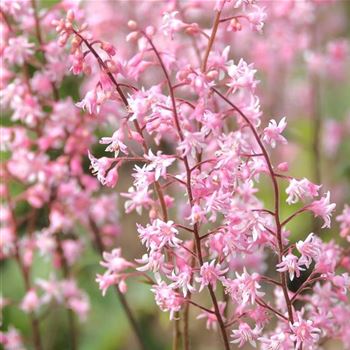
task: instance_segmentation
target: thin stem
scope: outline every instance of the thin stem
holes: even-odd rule
[[[201,67],[201,71],[204,72],[206,71],[206,68],[209,55],[212,47],[214,43],[217,31],[220,23],[220,19],[221,11],[218,11],[214,20],[214,24],[213,25],[211,34],[208,45],[206,51],[204,55],[203,61]]]
[[[189,299],[187,299],[187,302],[193,305],[202,310],[211,314],[215,314],[215,311],[209,309]]]
[[[256,300],[257,304],[258,304],[263,307],[269,310],[286,321],[289,321],[287,317],[286,317],[278,311],[272,307],[267,304],[266,302],[261,299],[258,299]]]
[[[295,217],[304,212],[308,209],[308,206],[304,206],[304,207],[298,210],[287,218],[281,223],[281,226],[284,226],[289,222]]]

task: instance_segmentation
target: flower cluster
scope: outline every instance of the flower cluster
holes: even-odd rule
[[[324,4],[317,1],[260,2],[252,0],[219,0],[212,2],[145,2],[141,10],[151,14],[149,21],[135,9],[135,16],[122,26],[117,38],[104,39],[100,29],[76,3],[63,0],[40,16],[34,3],[4,1],[2,8],[5,23],[1,101],[10,114],[11,126],[3,128],[5,150],[9,155],[1,167],[5,177],[0,191],[6,199],[0,218],[2,234],[1,258],[17,260],[27,289],[19,307],[31,316],[36,350],[41,350],[37,322],[43,304],[58,303],[85,318],[89,308],[87,295],[76,286],[73,269],[90,240],[102,256],[101,266],[106,270],[95,278],[103,295],[113,285],[143,346],[137,324],[125,298],[128,280],[137,277],[148,284],[161,311],[168,312],[175,328],[173,344],[178,344],[180,320],[184,323],[184,342],[188,345],[189,307],[196,308],[198,319],[205,319],[207,328],[218,329],[226,350],[233,344],[258,346],[262,349],[314,349],[330,339],[338,339],[348,346],[350,330],[346,318],[350,316],[349,279],[350,264],[347,247],[323,239],[322,229],[329,228],[336,206],[326,185],[316,184],[306,178],[288,177],[287,117],[265,118],[282,114],[277,101],[284,99],[275,86],[262,104],[259,97],[269,83],[258,79],[260,68],[277,84],[288,77],[276,77],[276,71],[304,55],[315,90],[324,66],[333,68],[330,76],[336,80],[345,68],[347,45],[343,40],[328,43],[326,55],[318,57],[309,32]],[[116,195],[100,190],[100,185],[119,191],[124,200],[124,215],[140,215],[133,227],[143,250],[138,256],[126,259],[117,245],[118,223]],[[55,276],[32,283],[30,276],[35,254],[51,261],[56,271],[61,270],[62,280]],[[85,77],[80,102],[61,97],[59,88],[68,74]],[[314,231],[292,232],[291,221],[309,213],[315,217]],[[347,205],[337,219],[340,223],[340,236],[349,242],[349,209]],[[15,330],[10,329],[2,335],[4,345],[10,342],[21,347],[21,340]],[[30,207],[22,222],[18,217],[19,204],[23,202]],[[108,126],[106,137],[94,132],[100,124]],[[255,43],[257,49],[245,54],[245,42]],[[18,196],[10,188],[17,182],[23,189]],[[319,170],[319,148],[315,140],[315,159]],[[103,145],[104,152],[91,149],[96,142]],[[87,155],[92,175],[87,174],[84,164]],[[106,10],[107,28],[115,25]],[[42,211],[46,212],[45,225],[37,219]],[[269,200],[264,199],[262,187],[268,187]],[[33,42],[24,34],[26,29],[35,37]],[[265,27],[269,40],[260,38]],[[279,49],[280,62],[271,54]],[[52,42],[45,31],[58,37]],[[23,74],[15,76],[16,68],[22,68]],[[93,6],[111,6],[95,1]],[[122,191],[126,183],[130,186],[127,192]],[[289,216],[281,207],[286,204]],[[29,15],[34,21],[31,25],[27,19]],[[290,286],[299,281],[297,289]]]

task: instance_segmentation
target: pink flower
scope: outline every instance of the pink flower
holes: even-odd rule
[[[176,272],[173,269],[171,276],[169,276],[172,281],[175,281],[169,285],[171,287],[175,289],[180,289],[181,287],[184,296],[186,297],[189,291],[190,293],[194,293],[197,289],[193,287],[192,282],[192,274],[193,270],[191,267],[185,266],[180,269],[180,270]]]
[[[146,166],[148,170],[154,170],[155,174],[155,178],[156,182],[160,177],[166,178],[167,169],[175,160],[175,158],[170,156],[162,155],[162,151],[158,151],[156,155],[153,154],[151,150],[150,149],[148,155],[145,155],[144,158],[150,161],[150,164]]]
[[[124,197],[129,198],[125,203],[125,204],[126,213],[129,213],[134,210],[141,216],[142,212],[143,207],[144,207],[148,208],[152,202],[152,201],[149,195],[153,192],[152,191],[148,191],[147,187],[140,188],[142,189],[137,190],[133,187],[128,188],[128,193],[122,193],[120,194]]]
[[[288,272],[290,280],[293,281],[295,275],[298,279],[300,276],[300,271],[306,270],[300,266],[304,265],[303,264],[303,262],[300,262],[297,256],[294,255],[290,253],[285,256],[282,256],[282,261],[278,264],[277,265],[277,271],[280,272]]]
[[[228,268],[222,269],[220,264],[215,264],[215,260],[212,260],[210,263],[206,262],[201,266],[200,271],[200,276],[196,277],[196,281],[201,284],[199,288],[199,292],[201,292],[205,286],[211,284],[214,290],[216,289],[216,284],[218,279],[219,280],[228,270]]]
[[[114,155],[116,158],[121,150],[124,154],[128,154],[127,146],[123,143],[124,138],[124,134],[122,129],[120,127],[118,130],[113,133],[112,137],[102,137],[100,141],[100,144],[109,144],[109,145],[106,149],[107,152],[113,152],[116,154]]]
[[[142,225],[137,225],[137,229],[139,233],[141,241],[147,248],[153,250],[157,250],[161,249],[166,245],[173,247],[177,247],[181,242],[181,240],[177,238],[178,232],[174,225],[174,222],[172,221],[165,222],[159,219],[155,219],[150,226],[149,223],[146,227],[140,226]]]
[[[330,203],[330,192],[328,191],[325,197],[320,199],[320,200],[312,202],[308,209],[313,212],[315,217],[320,217],[324,220],[324,224],[321,228],[330,228],[331,223],[331,219],[330,218],[336,206],[336,204],[334,203]]]
[[[0,344],[2,344],[3,345],[5,350],[25,350],[26,348],[23,344],[22,338],[18,330],[10,326],[7,332],[1,331],[0,332]]]
[[[87,315],[90,309],[90,304],[89,299],[86,294],[81,293],[80,295],[73,297],[68,300],[68,307],[72,310],[79,316],[80,320],[85,321],[87,317]]]
[[[283,144],[287,144],[287,141],[281,134],[284,130],[287,125],[285,116],[283,117],[277,125],[277,122],[273,119],[272,118],[269,122],[269,126],[264,129],[263,140],[274,148],[275,148],[277,143],[279,142]]]
[[[283,349],[283,344],[285,344],[288,340],[287,336],[283,331],[279,330],[275,332],[275,334],[269,336],[263,337],[258,338],[258,339],[262,344],[266,345],[266,347],[262,347],[262,349],[267,350],[278,350]]]
[[[253,92],[259,82],[258,80],[255,80],[255,75],[257,71],[253,69],[254,65],[252,64],[248,64],[241,58],[237,65],[232,63],[228,66],[227,71],[230,78],[227,84],[233,91],[235,91],[240,88],[245,88]]]
[[[64,255],[66,260],[69,265],[73,265],[80,257],[82,252],[83,246],[81,241],[77,240],[69,239],[65,239],[62,243],[62,247]]]
[[[170,269],[170,264],[166,263],[165,254],[161,251],[157,251],[151,250],[148,254],[144,254],[141,259],[135,259],[135,261],[139,264],[144,265],[139,267],[138,266],[137,270],[142,272],[147,271],[151,271],[155,273],[158,272],[163,272],[168,274],[171,270]]]
[[[313,233],[310,233],[304,241],[301,240],[296,243],[296,247],[299,252],[301,253],[300,262],[298,262],[302,265],[303,263],[308,268],[310,265],[313,259],[317,262],[321,254],[321,250],[322,248],[320,239],[317,237],[315,237]]]
[[[107,97],[105,93],[100,90],[94,89],[87,92],[83,100],[77,103],[76,104],[77,107],[88,111],[89,114],[99,114],[100,112],[102,103],[104,102]]]
[[[345,206],[340,216],[339,214],[336,218],[337,221],[340,222],[340,236],[347,239],[350,243],[350,234],[349,236],[350,230],[350,207],[347,205],[345,205]]]
[[[251,25],[252,29],[253,29],[261,33],[264,25],[264,21],[265,21],[267,17],[267,13],[265,12],[265,8],[255,5],[254,5],[250,8],[252,9],[247,15],[247,17]]]
[[[206,222],[205,212],[198,204],[194,204],[191,209],[191,215],[187,218],[185,219],[189,220],[192,225],[196,223],[205,222]]]
[[[101,183],[103,185],[110,187],[114,187],[118,180],[118,168],[119,164],[113,166],[116,162],[115,158],[110,158],[104,157],[97,159],[89,151],[88,155],[91,163],[92,173],[97,176],[97,178]]]
[[[175,11],[171,12],[166,12],[163,14],[162,21],[161,29],[166,36],[170,36],[172,40],[174,37],[174,33],[177,32],[186,26],[184,22],[177,18],[175,17],[178,15],[178,11]]]
[[[124,259],[121,255],[121,250],[119,247],[118,249],[114,249],[110,252],[112,253],[104,252],[103,253],[103,257],[104,261],[101,261],[100,264],[106,268],[107,268],[109,272],[115,273],[119,273],[130,267],[134,267],[134,264]]]
[[[309,320],[304,320],[302,317],[302,313],[298,311],[297,313],[297,321],[289,325],[293,333],[290,337],[292,341],[296,342],[296,350],[301,349],[303,345],[306,348],[315,346],[320,337],[321,330],[313,326],[314,325],[313,321]]]
[[[321,186],[316,185],[309,181],[308,179],[304,178],[302,180],[298,180],[294,178],[290,180],[289,185],[286,190],[286,192],[288,195],[287,202],[288,204],[292,204],[297,203],[299,199],[303,200],[304,201],[309,198],[311,199],[312,198],[318,196],[318,192]]]
[[[34,289],[30,289],[26,294],[23,299],[21,303],[21,308],[24,312],[29,313],[37,311],[40,305],[40,300],[35,290]]]
[[[34,47],[35,47],[34,43],[29,43],[28,39],[23,36],[18,36],[9,39],[8,44],[4,51],[4,58],[10,63],[15,63],[21,65],[34,54]]]
[[[51,276],[49,280],[39,279],[37,280],[36,284],[42,289],[44,293],[41,297],[41,303],[46,304],[50,303],[53,299],[54,300],[59,303],[61,303],[63,298],[62,293],[62,291],[60,290],[58,281],[52,276]]]
[[[262,330],[261,328],[257,326],[253,329],[246,323],[245,322],[241,322],[238,329],[236,330],[232,330],[232,334],[231,336],[234,340],[231,341],[231,343],[238,344],[238,347],[242,347],[246,342],[248,342],[254,347],[256,347],[256,340],[259,336]]]
[[[179,295],[172,287],[167,285],[164,281],[160,281],[157,285],[153,285],[151,290],[155,295],[155,299],[156,303],[160,308],[163,312],[170,311],[170,320],[174,319],[174,313],[180,310],[183,304],[183,299]]]
[[[236,303],[244,306],[249,302],[254,304],[257,297],[261,297],[265,295],[265,293],[258,291],[261,287],[258,282],[260,278],[259,274],[255,273],[251,275],[247,273],[245,267],[243,272],[240,276],[236,271],[236,279],[231,279],[225,278],[222,282],[225,288],[225,292],[229,294]]]
[[[113,285],[117,284],[118,280],[118,276],[116,274],[112,274],[107,271],[103,275],[97,274],[96,277],[96,281],[99,285],[99,288],[102,292],[102,296],[106,296],[105,295],[109,287]]]

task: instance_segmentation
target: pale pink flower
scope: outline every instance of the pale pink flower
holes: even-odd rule
[[[216,289],[216,285],[218,280],[220,280],[223,275],[228,271],[228,268],[221,269],[221,265],[216,263],[214,259],[210,263],[206,262],[201,266],[199,274],[199,276],[195,278],[197,282],[200,283],[199,292],[201,292],[205,286],[211,284],[214,290]]]
[[[292,341],[296,342],[296,349],[298,350],[305,346],[306,348],[315,346],[320,337],[321,332],[320,328],[314,327],[314,322],[310,320],[304,320],[302,317],[302,313],[298,311],[297,313],[297,321],[289,325],[292,331],[292,335],[290,337]]]
[[[233,62],[227,67],[227,71],[230,78],[227,84],[233,91],[235,91],[240,88],[245,88],[251,91],[254,91],[259,81],[255,79],[255,75],[257,71],[254,68],[254,64],[248,64],[241,58],[236,66]]]
[[[320,217],[324,220],[324,224],[321,228],[330,228],[331,222],[331,216],[336,206],[336,204],[334,203],[330,203],[330,192],[328,191],[326,195],[324,197],[317,201],[312,202],[310,206],[308,206],[308,209],[313,212],[315,217]]]
[[[264,26],[264,23],[267,17],[267,14],[264,7],[261,7],[257,5],[253,5],[252,7],[251,5],[251,9],[247,15],[247,17],[250,23],[252,29],[257,31],[261,33]]]
[[[134,267],[134,264],[128,261],[121,256],[121,250],[122,249],[118,248],[117,249],[113,249],[110,253],[107,252],[103,252],[103,258],[104,260],[100,262],[100,265],[106,268],[110,272],[115,273],[119,273],[130,267]]]
[[[206,222],[206,215],[205,217],[206,212],[198,204],[194,204],[191,209],[191,215],[187,218],[185,219],[189,220],[192,225],[196,223],[205,222]]]
[[[8,44],[4,51],[4,57],[9,63],[13,63],[21,65],[34,54],[34,47],[35,47],[34,43],[30,43],[26,37],[22,36],[18,36],[9,39]]]
[[[272,119],[269,122],[269,126],[264,129],[263,140],[274,148],[275,148],[277,143],[287,144],[287,140],[281,135],[287,125],[285,116],[283,117],[278,124],[277,124],[276,120]]]
[[[96,282],[97,282],[102,293],[102,296],[106,296],[105,295],[109,287],[113,285],[116,285],[118,281],[118,276],[114,274],[112,274],[107,271],[103,275],[97,274],[96,277]]]
[[[172,40],[174,37],[174,33],[175,33],[179,31],[187,25],[182,21],[180,19],[176,18],[178,14],[178,11],[174,11],[172,12],[166,12],[163,14],[162,21],[161,30],[163,31],[164,35],[169,36],[170,36]]]
[[[280,272],[288,272],[290,280],[293,281],[295,275],[298,279],[300,276],[300,272],[306,269],[301,267],[303,264],[303,262],[300,262],[298,257],[290,253],[285,256],[282,256],[282,260],[279,264],[275,265],[277,266],[277,271]]]
[[[81,255],[83,248],[82,242],[78,240],[69,239],[65,239],[62,243],[62,247],[64,256],[68,264],[68,265],[72,265],[76,262],[77,262]]]
[[[150,149],[148,154],[143,157],[151,162],[147,165],[147,169],[149,170],[153,170],[155,173],[155,178],[156,182],[160,177],[166,178],[167,174],[167,169],[175,160],[175,158],[166,155],[162,155],[162,151],[158,151],[155,156]]]
[[[258,339],[263,345],[262,349],[265,350],[282,350],[283,348],[283,344],[285,344],[288,340],[287,336],[282,330],[278,330],[273,334],[269,336],[259,337]]]
[[[79,293],[81,294],[68,299],[67,306],[72,310],[79,316],[80,320],[84,321],[87,319],[87,315],[90,309],[90,304],[89,299],[86,294],[82,293]]]
[[[192,274],[193,272],[191,267],[186,266],[177,271],[173,270],[171,276],[168,277],[174,282],[170,284],[170,288],[171,287],[175,289],[182,289],[182,292],[185,297],[187,296],[188,292],[193,293],[197,290],[196,289],[192,284]]]
[[[89,91],[88,91],[82,101],[76,103],[76,106],[84,110],[87,110],[89,114],[99,114],[100,112],[102,103],[106,100],[107,97],[105,93],[99,89],[100,90],[94,89]]]
[[[142,209],[145,208],[143,207],[148,208],[152,202],[150,195],[153,192],[148,190],[147,186],[140,189],[135,189],[134,187],[130,187],[127,193],[121,193],[122,196],[128,198],[128,199],[125,203],[125,207],[126,213],[129,213],[134,210],[140,215],[142,214]]]
[[[301,254],[300,260],[300,264],[304,264],[308,268],[312,262],[312,259],[316,261],[318,261],[319,258],[321,254],[321,248],[322,250],[321,242],[319,238],[314,236],[314,233],[310,233],[304,241],[301,240],[296,243],[296,247],[297,249]]]
[[[0,332],[0,344],[2,344],[3,345],[5,350],[25,350],[26,348],[24,347],[22,338],[18,330],[10,326],[7,332],[1,331]]]
[[[235,302],[240,305],[245,305],[249,302],[254,304],[257,297],[261,297],[265,295],[265,293],[258,290],[261,288],[259,281],[260,277],[258,273],[254,273],[250,276],[244,267],[244,272],[240,275],[236,272],[236,279],[231,279],[225,278],[222,282],[225,288],[225,292],[228,293]]]
[[[304,201],[307,199],[311,199],[314,197],[318,196],[318,193],[321,186],[316,185],[309,181],[308,179],[304,178],[301,180],[299,180],[292,178],[289,183],[289,185],[286,189],[286,193],[288,194],[287,202],[288,204],[292,204],[297,203],[299,199],[303,200]]]
[[[42,279],[38,279],[36,283],[42,290],[43,291],[43,295],[41,297],[41,301],[39,301],[43,304],[48,304],[52,301],[57,301],[55,302],[61,303],[63,299],[63,297],[61,289],[59,288],[59,284],[57,280],[52,276],[47,280]]]
[[[29,313],[37,311],[40,306],[40,300],[35,290],[34,289],[30,289],[26,294],[23,299],[21,303],[21,308],[24,312]]]
[[[257,326],[253,329],[247,323],[243,322],[241,322],[237,330],[232,330],[231,338],[232,336],[233,340],[231,342],[231,343],[238,344],[238,347],[242,347],[244,345],[248,342],[249,342],[251,346],[256,347],[256,340],[259,336],[260,335],[262,330],[261,328]]]
[[[173,247],[177,247],[181,242],[181,240],[177,238],[178,232],[174,225],[174,221],[169,221],[165,222],[159,219],[155,219],[150,226],[149,223],[146,227],[140,226],[142,225],[137,225],[137,229],[142,243],[149,249],[153,250],[157,250],[162,248],[166,245]]]
[[[106,149],[107,152],[114,152],[116,158],[120,152],[118,151],[122,151],[124,154],[128,154],[127,146],[123,143],[124,137],[124,133],[122,129],[123,128],[120,128],[114,132],[112,136],[113,137],[102,137],[99,142],[101,144],[109,144],[109,145]]]
[[[137,270],[143,272],[147,271],[151,271],[155,273],[160,271],[168,274],[171,270],[169,264],[166,263],[164,253],[161,251],[155,251],[151,250],[148,254],[144,254],[141,259],[135,259],[135,261],[139,264],[144,266],[142,266],[138,267]]]
[[[181,310],[184,300],[172,287],[167,285],[164,281],[160,281],[157,285],[153,285],[151,290],[155,295],[155,300],[160,309],[165,312],[168,311],[170,312],[170,320],[174,319],[174,313]]]
[[[116,165],[116,161],[114,158],[110,158],[106,157],[96,158],[89,152],[88,154],[91,164],[92,173],[97,176],[97,178],[101,183],[103,185],[110,187],[114,187],[118,180],[118,164]]]

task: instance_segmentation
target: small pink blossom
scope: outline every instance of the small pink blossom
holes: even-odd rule
[[[121,249],[119,248],[118,249],[114,249],[109,253],[107,252],[103,252],[103,258],[104,260],[100,262],[101,266],[105,267],[110,272],[115,273],[119,273],[130,267],[134,267],[134,264],[128,261],[121,256]]]
[[[336,206],[336,204],[334,203],[330,203],[330,192],[326,192],[328,193],[324,197],[319,200],[312,202],[310,206],[308,206],[308,209],[313,212],[315,217],[320,217],[324,220],[324,224],[321,228],[330,228],[331,222],[331,216]]]
[[[155,219],[152,224],[145,227],[138,225],[137,226],[141,241],[147,248],[153,250],[157,250],[162,248],[166,245],[172,247],[176,247],[182,242],[178,237],[177,239],[178,231],[174,225],[174,221],[169,221],[165,222],[159,219]]]
[[[228,271],[228,268],[224,269],[221,269],[221,265],[216,263],[214,259],[210,263],[206,262],[201,266],[199,276],[195,278],[197,282],[200,283],[199,292],[203,290],[205,286],[211,284],[214,290],[216,289],[216,285],[218,280]]]
[[[269,122],[269,126],[264,129],[263,140],[274,148],[275,148],[277,143],[287,144],[287,140],[280,134],[283,132],[287,125],[285,116],[283,117],[278,124],[277,124],[276,120],[272,119]]]
[[[259,282],[260,276],[256,273],[249,275],[245,268],[243,272],[240,276],[237,272],[235,273],[237,278],[232,280],[232,279],[225,278],[222,282],[225,288],[225,292],[229,294],[236,303],[241,305],[245,305],[249,302],[254,304],[257,297],[261,297],[266,294],[258,290],[261,288]]]
[[[256,347],[256,340],[259,336],[260,335],[262,330],[261,328],[257,326],[253,329],[247,323],[243,322],[242,321],[239,325],[238,329],[237,329],[232,330],[232,332],[231,337],[234,339],[230,342],[238,345],[239,348],[243,346],[245,343],[249,342],[251,346]]]
[[[298,257],[290,253],[285,256],[282,256],[282,261],[278,264],[277,265],[277,271],[280,272],[288,272],[290,280],[293,281],[295,275],[298,279],[300,276],[300,272],[304,270],[305,269],[301,267],[304,263],[300,261]]]
[[[4,51],[4,56],[5,60],[21,65],[34,54],[34,50],[33,50],[35,46],[34,43],[30,43],[26,37],[22,36],[16,36],[18,37],[11,38],[9,39],[8,44]]]
[[[312,258],[313,259],[317,262],[321,254],[321,250],[322,248],[320,240],[317,236],[316,238],[313,233],[310,233],[304,241],[301,240],[296,243],[296,247],[300,254],[301,254],[300,263],[300,264],[304,264],[308,268],[312,262]]]
[[[178,11],[175,11],[171,12],[166,12],[163,14],[162,21],[161,29],[166,36],[170,36],[171,40],[172,39],[174,38],[174,34],[186,26],[185,23],[180,20],[180,19],[176,18],[178,14]]]
[[[292,331],[292,335],[290,337],[292,341],[296,342],[296,349],[298,350],[302,348],[302,346],[311,347],[315,346],[320,337],[321,331],[319,328],[315,327],[313,321],[309,320],[303,320],[301,312],[297,312],[297,321],[289,325]]]
[[[158,151],[156,155],[153,154],[151,150],[150,149],[148,155],[145,155],[145,159],[149,160],[150,164],[146,165],[148,170],[153,170],[155,173],[155,178],[156,182],[160,177],[166,178],[167,173],[167,169],[175,160],[175,158],[170,156],[162,155],[162,151]]]
[[[183,300],[177,292],[171,287],[167,285],[164,281],[160,281],[157,285],[153,285],[151,290],[155,295],[155,299],[156,303],[160,308],[163,312],[170,311],[170,320],[174,319],[174,313],[180,311],[183,304]]]
[[[311,199],[314,197],[318,196],[318,193],[321,186],[316,185],[309,181],[308,179],[304,178],[301,180],[299,180],[292,178],[289,183],[289,185],[286,190],[286,192],[288,195],[287,202],[288,204],[292,204],[297,203],[299,199],[303,200],[304,201],[307,199]]]
[[[255,75],[257,71],[254,68],[254,64],[248,64],[241,58],[237,65],[232,62],[227,68],[228,76],[230,77],[227,85],[234,91],[240,88],[245,88],[249,90],[254,91],[259,81],[255,79]]]
[[[21,303],[21,308],[24,312],[29,313],[37,311],[40,305],[40,300],[35,290],[33,289],[32,289],[28,291],[24,297]]]
[[[107,152],[114,152],[116,158],[121,150],[124,154],[128,154],[127,146],[123,143],[124,139],[124,133],[122,129],[120,128],[113,133],[112,137],[102,137],[100,140],[100,144],[109,144],[107,148],[106,149]]]

